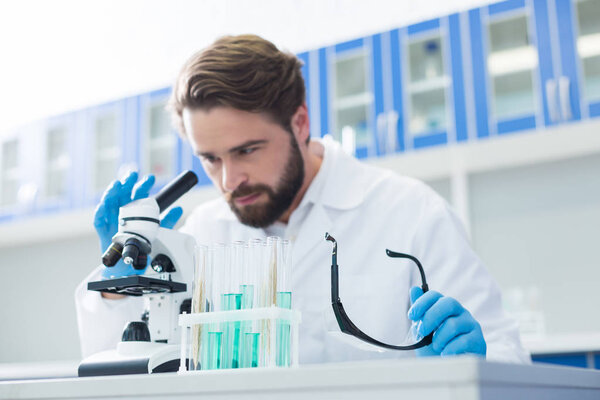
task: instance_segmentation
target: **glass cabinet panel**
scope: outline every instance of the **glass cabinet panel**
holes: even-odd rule
[[[370,137],[368,123],[369,108],[373,100],[372,93],[369,91],[367,77],[367,55],[363,52],[339,58],[335,60],[335,97],[334,102],[335,128],[335,136],[339,141],[342,138],[341,131],[347,132],[351,129],[355,136],[355,142],[357,147],[363,147],[368,146]]]
[[[537,51],[530,41],[528,19],[526,14],[506,19],[491,21],[488,27],[489,40],[488,69],[492,87],[493,99],[493,111],[496,119],[505,119],[534,114],[536,110],[536,102],[534,86],[534,72],[537,68],[538,62]]]
[[[57,198],[65,195],[67,188],[67,173],[70,163],[70,158],[68,152],[68,132],[66,126],[58,126],[51,129],[47,132],[46,153],[46,159],[45,194],[47,198]]]
[[[147,167],[149,172],[155,175],[157,181],[163,181],[168,179],[174,175],[175,136],[171,128],[169,115],[165,108],[165,102],[154,102],[148,106],[147,115],[146,149]]]
[[[410,82],[418,82],[424,80],[432,79],[437,77],[441,77],[444,73],[443,64],[443,59],[441,49],[441,38],[437,37],[432,39],[415,42],[409,44]]]
[[[92,172],[93,170],[93,187],[95,193],[100,192],[106,188],[115,177],[115,173],[117,172],[120,154],[117,120],[115,113],[109,113],[96,117],[94,124],[94,143],[93,152],[94,154]]]
[[[589,101],[600,99],[600,1],[596,0],[582,0],[576,2],[578,30],[577,47],[583,72],[583,93],[585,98]]]
[[[408,46],[409,82],[408,86],[410,109],[409,130],[412,136],[427,133],[447,130],[446,91],[449,86],[450,78],[445,74],[443,51],[443,43],[440,34],[432,37],[418,39],[409,41]]]
[[[18,172],[18,141],[14,139],[6,142],[2,145],[1,164],[1,179],[0,186],[1,190],[0,197],[0,205],[5,206],[13,205],[17,203],[17,195],[19,187]]]

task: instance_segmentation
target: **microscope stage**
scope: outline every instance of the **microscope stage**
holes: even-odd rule
[[[109,279],[98,281],[88,282],[88,290],[100,291],[101,292],[127,295],[134,296],[141,296],[145,294],[160,293],[173,293],[186,291],[186,284],[179,282],[154,278],[143,275],[135,275],[126,277]]]

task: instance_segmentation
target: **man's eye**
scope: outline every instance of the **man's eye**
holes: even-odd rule
[[[250,148],[246,148],[239,150],[239,154],[243,155],[247,155],[253,153],[253,152],[258,149],[254,147]]]
[[[208,162],[209,163],[213,163],[217,161],[217,157],[211,156],[203,156],[204,161]]]

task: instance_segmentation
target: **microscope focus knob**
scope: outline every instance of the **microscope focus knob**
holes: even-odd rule
[[[153,270],[159,273],[167,272],[170,273],[175,272],[175,268],[170,258],[164,254],[159,254],[152,260],[151,265]]]
[[[123,332],[121,341],[124,342],[134,341],[147,342],[151,342],[150,333],[148,327],[146,323],[142,321],[133,321],[129,322]]]

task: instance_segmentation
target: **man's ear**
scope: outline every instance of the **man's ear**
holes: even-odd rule
[[[292,117],[290,123],[292,131],[298,143],[302,144],[306,143],[310,135],[310,126],[308,112],[307,108],[306,103],[303,103],[296,111]]]

